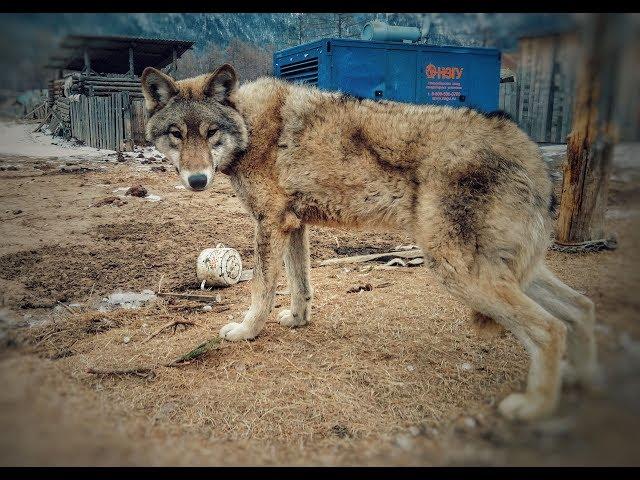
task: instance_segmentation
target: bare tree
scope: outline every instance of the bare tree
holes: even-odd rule
[[[233,39],[229,44],[225,52],[225,60],[233,66],[237,73],[241,81],[251,81],[263,76],[272,75],[273,53],[276,49],[272,46],[267,46],[260,48],[252,44],[237,39]]]
[[[259,47],[253,44],[236,39],[232,39],[225,49],[214,43],[204,52],[200,54],[190,51],[186,52],[178,61],[178,79],[187,78],[214,71],[219,66],[224,63],[230,63],[235,69],[241,81],[251,81],[263,76],[268,76],[272,74],[273,53],[276,47],[269,45]]]

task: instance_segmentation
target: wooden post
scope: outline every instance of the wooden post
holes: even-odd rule
[[[91,71],[91,65],[90,58],[88,50],[89,49],[85,47],[84,52],[84,73],[88,75]]]
[[[131,78],[135,78],[134,68],[134,64],[133,47],[131,44],[129,47],[129,71],[128,73]]]
[[[565,164],[559,215],[556,231],[557,242],[567,244],[605,239],[604,218],[612,160],[612,152],[616,137],[613,115],[615,92],[619,70],[618,60],[621,48],[623,19],[621,14],[590,14],[585,26],[583,44],[583,57],[574,106],[572,130],[568,137],[567,160]]]

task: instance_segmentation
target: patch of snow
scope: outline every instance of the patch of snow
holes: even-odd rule
[[[153,202],[156,202],[162,200],[162,197],[159,196],[154,194],[149,193],[144,199],[145,200]]]
[[[105,156],[116,155],[115,151],[82,146],[73,141],[69,141],[59,137],[54,137],[44,132],[33,132],[34,124],[30,123],[0,122],[0,154],[8,155],[27,156],[37,158],[47,158],[54,157],[62,159],[89,160],[104,160]]]
[[[137,197],[147,201],[156,202],[162,200],[162,197],[158,195],[150,193],[148,193],[147,196],[143,197]],[[113,193],[117,193],[119,194],[123,192],[125,192],[130,188],[128,187],[120,187],[113,190],[112,191]],[[127,197],[126,195],[118,195],[119,197],[123,199]]]
[[[166,157],[161,153],[153,146],[134,146],[134,150],[127,152],[122,152],[125,158],[132,159],[136,161],[149,160],[154,160],[161,161]],[[139,155],[142,154],[142,157]]]
[[[567,144],[551,144],[549,145],[542,145],[541,144],[540,149],[543,153],[544,154],[548,154],[550,155],[566,153],[567,148]]]
[[[98,310],[102,312],[108,311],[116,308],[131,309],[136,309],[141,307],[150,302],[154,301],[158,298],[152,290],[144,290],[140,293],[134,292],[121,292],[121,291],[112,293],[109,297],[103,298],[99,307]]]

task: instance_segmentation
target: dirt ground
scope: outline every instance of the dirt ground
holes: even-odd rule
[[[638,248],[640,144],[618,146],[607,215],[608,229],[617,235],[619,246],[615,251],[586,254],[548,253],[548,264],[566,283],[585,293],[597,303],[597,336],[606,377],[605,387],[591,393],[565,388],[557,416],[534,424],[509,424],[497,415],[495,406],[506,394],[524,387],[528,361],[523,349],[510,334],[484,338],[472,328],[468,309],[448,295],[424,266],[375,271],[363,265],[318,267],[318,260],[355,252],[372,252],[413,242],[402,235],[312,229],[312,280],[316,291],[311,325],[291,331],[274,322],[278,309],[288,306],[288,296],[279,295],[270,322],[256,341],[226,344],[191,364],[171,368],[165,365],[210,338],[231,319],[239,322],[249,303],[250,281],[216,291],[222,298],[207,312],[200,301],[160,298],[138,309],[99,310],[101,299],[117,291],[156,290],[162,277],[162,290],[198,293],[194,261],[201,250],[221,242],[240,251],[246,269],[252,267],[253,226],[223,175],[216,177],[213,189],[195,194],[176,188],[180,180],[162,160],[143,165],[137,158],[118,163],[114,156],[88,162],[12,156],[0,156],[0,289],[5,307],[0,311],[0,465],[637,465],[640,452],[636,439],[640,423],[640,348]],[[91,205],[137,183],[162,200],[125,197],[126,204]],[[86,372],[91,369],[110,370],[151,369],[155,374],[102,376]],[[150,334],[169,321],[182,319],[196,324],[165,331],[147,341]],[[349,287],[370,282],[374,290],[347,294]],[[279,290],[286,290],[284,275]]]

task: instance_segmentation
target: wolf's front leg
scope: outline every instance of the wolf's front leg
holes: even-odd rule
[[[252,281],[252,301],[251,306],[241,323],[231,322],[220,329],[220,336],[226,340],[235,341],[251,339],[258,335],[262,329],[273,307],[277,281],[282,263],[284,247],[288,239],[288,234],[282,232],[275,226],[263,221],[258,223],[255,234],[255,250],[256,263],[254,269],[254,277]]]
[[[309,321],[311,305],[312,289],[310,285],[309,272],[310,268],[309,261],[309,251],[307,227],[303,225],[301,227],[291,232],[288,243],[285,249],[284,260],[286,268],[291,296],[291,308],[280,312],[278,319],[280,324],[291,327],[306,325]]]

